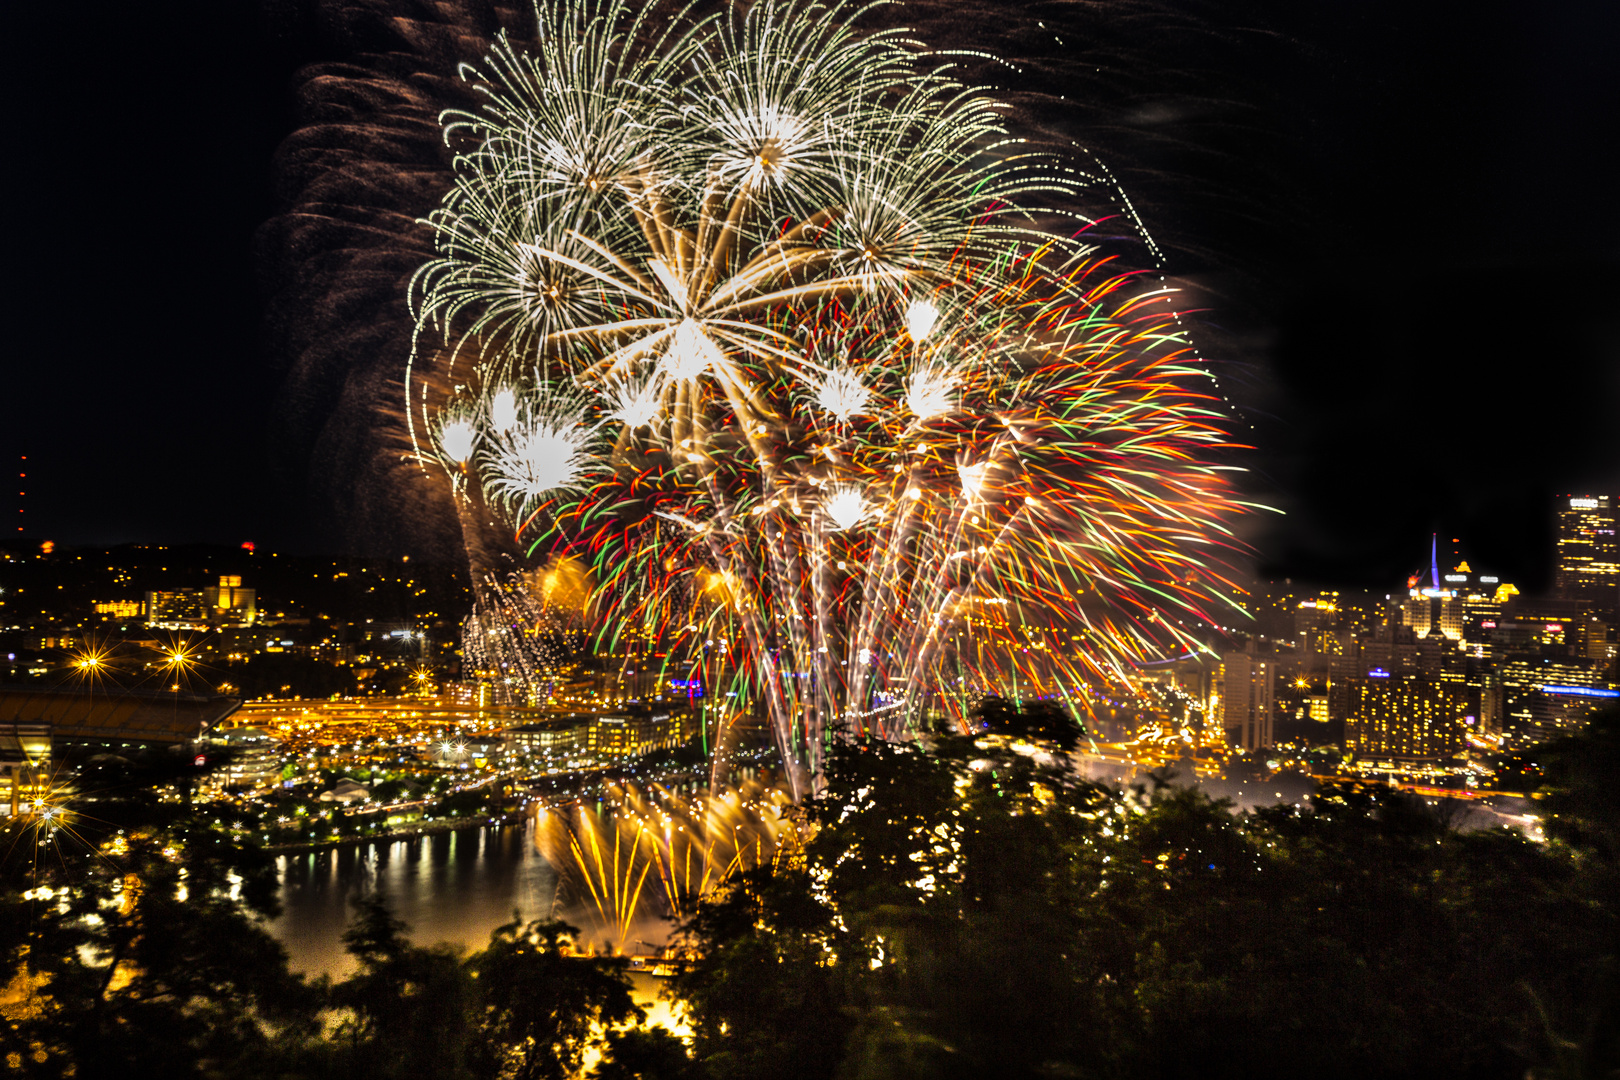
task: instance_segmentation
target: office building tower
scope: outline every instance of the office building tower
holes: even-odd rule
[[[1617,539],[1617,497],[1611,495],[1583,496],[1560,496],[1557,505],[1557,533],[1555,595],[1561,599],[1583,601],[1599,612],[1612,614],[1620,609],[1620,544]]]
[[[244,627],[253,625],[257,621],[256,590],[249,588],[243,588],[240,576],[226,575],[220,577],[218,586],[204,589],[203,593],[210,620],[214,625],[224,627]]]
[[[1234,652],[1223,656],[1218,682],[1219,705],[1221,712],[1221,725],[1230,744],[1237,748],[1253,752],[1273,745],[1272,722],[1276,685],[1276,665],[1272,659],[1256,657],[1252,652]]]

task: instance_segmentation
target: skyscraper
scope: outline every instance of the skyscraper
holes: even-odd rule
[[[1598,611],[1613,614],[1620,608],[1620,545],[1617,530],[1617,497],[1611,495],[1585,496],[1568,495],[1559,497],[1557,504],[1557,557],[1554,592],[1560,599],[1584,601]]]
[[[1238,748],[1252,752],[1269,747],[1273,744],[1272,721],[1276,682],[1276,664],[1272,659],[1256,657],[1252,652],[1234,652],[1224,655],[1219,673],[1219,686],[1221,721],[1229,743]]]

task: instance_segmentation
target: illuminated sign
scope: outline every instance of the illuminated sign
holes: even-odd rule
[[[1562,624],[1550,623],[1545,625],[1545,632],[1550,633],[1557,633],[1562,632],[1563,628]]]
[[[1569,501],[1570,508],[1575,509],[1593,509],[1597,508],[1599,504],[1599,500],[1595,498],[1578,498],[1572,497]]]
[[[1479,578],[1480,583],[1485,583],[1494,584],[1499,582],[1499,578],[1496,576],[1483,576]]]
[[[1549,684],[1537,687],[1544,693],[1566,695],[1571,695],[1609,699],[1620,698],[1620,691],[1565,685],[1553,685]]]
[[[1369,677],[1380,678],[1386,678],[1390,677],[1390,672],[1381,668],[1375,668],[1368,671]]]
[[[1493,629],[1497,628],[1497,623],[1492,620],[1483,620],[1480,625],[1482,629]]]
[[[1448,582],[1466,582],[1468,576],[1461,574],[1449,574],[1444,576],[1444,580]]]

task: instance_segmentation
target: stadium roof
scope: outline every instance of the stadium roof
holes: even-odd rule
[[[241,705],[239,698],[156,691],[50,690],[0,685],[0,726],[48,724],[53,743],[62,740],[82,742],[184,743],[198,738],[201,732],[213,729]]]

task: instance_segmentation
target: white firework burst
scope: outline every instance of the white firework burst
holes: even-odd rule
[[[653,423],[659,415],[660,401],[657,382],[651,378],[637,380],[629,379],[614,383],[605,394],[609,417],[632,428],[644,427]]]
[[[490,422],[494,433],[501,435],[513,432],[518,423],[517,401],[515,391],[508,387],[503,387],[494,394],[490,403]]]
[[[470,463],[477,448],[480,437],[477,426],[476,409],[464,401],[454,401],[441,412],[433,440],[440,461],[448,471],[458,475],[464,467]]]
[[[923,421],[948,414],[956,405],[956,387],[960,378],[959,374],[945,365],[928,362],[908,376],[905,382],[906,406],[918,421]]]
[[[816,401],[819,407],[842,423],[847,423],[852,417],[864,414],[872,397],[872,391],[866,384],[861,374],[849,366],[841,365],[823,373],[806,373],[804,376],[814,388]]]
[[[835,531],[848,531],[859,527],[869,514],[870,509],[866,496],[860,487],[853,485],[837,485],[829,491],[822,504],[822,508]]]
[[[913,342],[921,343],[933,332],[940,315],[939,307],[931,300],[921,299],[910,302],[906,310],[905,317],[907,332]]]
[[[490,429],[483,434],[481,459],[487,496],[510,508],[515,518],[527,517],[547,495],[577,487],[599,463],[596,448],[600,429],[591,421],[587,403],[577,395],[547,383],[540,372],[536,372],[534,388],[524,391],[504,386],[493,395],[488,412]]]

